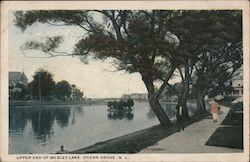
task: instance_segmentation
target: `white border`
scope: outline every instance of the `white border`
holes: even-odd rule
[[[1,65],[1,76],[0,80],[1,86],[0,102],[1,114],[1,146],[0,148],[2,161],[22,161],[20,160],[16,160],[17,155],[8,155],[8,14],[10,10],[14,10],[55,9],[128,9],[203,9],[243,9],[243,32],[244,68],[244,153],[236,153],[230,154],[226,153],[220,154],[201,154],[203,153],[195,154],[126,154],[114,154],[115,157],[121,156],[123,159],[118,161],[192,161],[192,162],[199,161],[230,161],[234,162],[243,161],[249,161],[249,97],[250,99],[249,93],[250,89],[249,84],[249,68],[250,70],[249,61],[249,2],[245,1],[172,1],[101,1],[87,1],[83,2],[77,1],[72,2],[66,1],[59,2],[57,1],[46,1],[42,2],[36,1],[6,1],[1,3]],[[33,159],[29,160],[22,160],[25,161],[38,161]],[[85,159],[88,161],[101,161],[99,160],[93,160]],[[53,156],[51,155],[36,155],[39,156]],[[97,155],[100,156],[100,154],[90,154],[93,156]],[[61,160],[51,160],[54,161],[63,161]],[[33,154],[32,157],[37,156]],[[117,160],[109,160],[111,161],[117,161]]]

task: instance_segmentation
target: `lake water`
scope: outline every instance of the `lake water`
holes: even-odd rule
[[[96,143],[117,137],[143,129],[159,124],[158,119],[150,108],[148,103],[144,102],[136,102],[131,113],[125,114],[112,115],[107,112],[107,108],[105,105],[91,106],[55,106],[39,108],[9,108],[9,154],[24,154],[28,153],[41,154],[46,154],[58,152],[62,144],[65,149],[70,151],[89,146]],[[161,103],[171,120],[175,120],[175,104],[165,103]],[[196,112],[195,104],[188,103],[189,110],[189,114],[192,115]]]

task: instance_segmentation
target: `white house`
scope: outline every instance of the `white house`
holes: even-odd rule
[[[231,95],[236,96],[242,96],[243,94],[243,76],[239,76],[232,78],[232,79],[230,83],[231,85],[234,89],[234,90]]]
[[[236,72],[237,75],[234,76],[229,82],[229,83],[233,88],[234,89],[232,93],[229,95],[234,96],[243,96],[243,69],[241,68],[237,71]]]

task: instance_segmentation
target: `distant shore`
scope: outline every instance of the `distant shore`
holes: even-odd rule
[[[53,107],[58,106],[64,107],[69,106],[74,106],[81,105],[85,106],[98,105],[107,105],[108,99],[95,99],[91,100],[71,101],[47,101],[43,102],[35,101],[23,101],[19,100],[15,101],[10,101],[9,104],[9,108],[27,108],[31,107],[33,108],[35,107],[40,108],[49,106]],[[173,101],[161,101],[159,102],[166,103],[166,102],[169,103],[174,104],[177,102]],[[148,102],[148,100],[135,100],[135,102]],[[112,100],[111,98],[110,100]]]
[[[46,106],[68,106],[87,105],[85,106],[94,105],[105,105],[106,103],[107,102],[92,100],[84,100],[82,101],[49,101],[45,102],[33,101],[15,101],[9,102],[9,107],[12,108],[20,108],[37,107],[41,107],[41,108]]]

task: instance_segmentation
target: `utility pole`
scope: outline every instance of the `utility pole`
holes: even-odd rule
[[[38,76],[39,90],[39,98],[41,104],[41,90],[40,77],[40,73],[38,71]]]
[[[131,98],[129,90],[129,86],[128,88],[128,99],[130,99]]]

